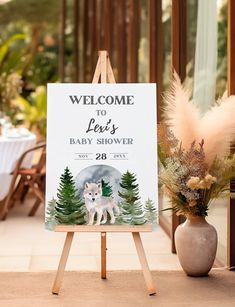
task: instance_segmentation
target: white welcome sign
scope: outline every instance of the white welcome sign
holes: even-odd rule
[[[94,224],[99,225],[124,224],[139,225],[156,222],[157,188],[157,159],[156,120],[156,84],[64,84],[56,83],[48,85],[47,141],[46,226],[52,230],[56,224]]]

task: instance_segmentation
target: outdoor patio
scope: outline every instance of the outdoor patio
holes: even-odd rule
[[[107,280],[100,279],[100,235],[95,233],[85,233],[77,234],[72,246],[61,290],[59,297],[51,294],[51,289],[65,237],[64,233],[50,232],[44,229],[44,209],[42,205],[35,217],[28,217],[27,214],[32,205],[30,198],[24,205],[17,203],[10,213],[7,220],[0,223],[0,246],[4,246],[0,251],[0,305],[4,307],[40,307],[45,304],[50,307],[57,306],[69,307],[73,304],[86,307],[96,306],[133,307],[159,306],[164,307],[172,306],[183,307],[203,306],[212,307],[229,307],[235,304],[235,274],[223,268],[213,268],[209,277],[199,278],[187,277],[181,268],[176,254],[171,254],[171,241],[160,227],[154,232],[141,235],[149,264],[157,290],[157,295],[150,297],[148,296],[133,241],[130,234],[108,234],[107,247]]]
[[[101,280],[99,273],[89,272],[68,272],[65,274],[64,281],[60,295],[52,295],[50,292],[54,277],[54,273],[45,272],[43,273],[1,273],[0,286],[0,305],[6,307],[36,307],[47,306],[52,307],[56,306],[67,307],[73,305],[87,307],[107,307],[111,306],[116,307],[153,307],[157,306],[162,307],[222,307],[230,307],[234,306],[235,298],[234,285],[235,287],[235,274],[222,270],[212,270],[209,277],[203,278],[189,278],[182,271],[154,271],[153,278],[157,288],[157,294],[153,296],[148,296],[144,284],[142,273],[134,271],[113,271],[109,273],[107,280]]]

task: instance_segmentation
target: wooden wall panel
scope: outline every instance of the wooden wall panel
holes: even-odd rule
[[[60,31],[59,54],[59,74],[61,82],[64,82],[65,74],[65,37],[66,19],[67,12],[66,7],[66,0],[61,0],[61,10]]]
[[[126,82],[127,80],[127,33],[126,26],[127,28],[126,17],[126,0],[119,0],[117,3],[117,55],[117,64],[118,78],[118,82]]]
[[[187,53],[187,12],[187,0],[172,0],[172,23],[171,28],[172,28],[171,32],[172,38],[172,68],[176,70],[182,82],[184,80],[186,75]],[[174,238],[175,231],[177,227],[183,220],[182,216],[177,216],[173,213],[172,220],[172,252],[174,253],[176,252]]]
[[[91,12],[93,19],[92,18],[91,33],[91,43],[92,61],[92,66],[94,72],[97,60],[97,39],[96,35],[97,19],[97,5],[96,0],[91,0],[91,8],[92,14]]]
[[[179,75],[182,81],[184,80],[186,75],[187,55],[187,0],[172,0],[172,66],[176,71]]]
[[[73,49],[74,47],[73,53],[74,63],[73,82],[78,82],[79,76],[79,0],[74,0],[74,6],[73,10],[74,14],[74,40]]]
[[[97,31],[98,31],[97,35],[98,41],[98,50],[107,50],[109,53],[111,48],[111,43],[112,23],[113,23],[112,16],[112,12],[111,7],[112,1],[108,0],[99,0],[97,3],[97,8],[99,11],[98,26]]]
[[[84,33],[83,38],[84,42],[83,44],[84,48],[83,53],[84,73],[84,82],[91,82],[91,77],[93,73],[94,69],[93,62],[93,52],[92,48],[94,47],[94,43],[92,42],[94,38],[94,34],[93,34],[95,18],[94,17],[94,1],[92,0],[85,0],[84,3],[84,15],[83,13],[84,19],[84,30],[83,28]],[[97,57],[97,52],[96,55]]]
[[[149,51],[149,82],[157,82],[157,119],[158,123],[160,122],[161,114],[162,89],[163,77],[163,36],[162,13],[162,1],[148,0],[148,29]]]
[[[130,82],[137,82],[138,80],[138,51],[139,47],[140,27],[140,0],[129,0],[128,17],[129,15],[128,22],[128,72],[127,81]]]
[[[104,2],[104,11],[103,18],[102,18],[104,22],[103,24],[104,28],[104,50],[107,50],[111,57],[111,52],[112,52],[111,48],[112,42],[113,26],[114,20],[112,20],[113,11],[112,9],[112,5],[113,1],[107,0],[103,0]]]

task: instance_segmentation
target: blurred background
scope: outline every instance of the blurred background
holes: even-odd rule
[[[46,101],[45,97],[46,91],[45,87],[48,82],[91,82],[96,63],[98,50],[105,49],[109,51],[115,76],[118,82],[157,82],[159,90],[159,107],[162,91],[166,90],[171,79],[172,57],[172,4],[171,0],[154,1],[140,0],[85,0],[64,0],[60,1],[54,0],[11,0],[0,0],[0,109],[8,114],[14,122],[24,121],[45,136]],[[181,57],[184,62],[185,70],[183,78],[187,76],[189,84],[193,86],[194,78],[195,50],[196,41],[198,0],[186,0],[185,5],[185,15],[181,21],[181,26],[184,25],[185,37],[181,51]],[[218,46],[217,57],[216,97],[221,96],[226,89],[227,75],[227,0],[217,0],[217,40]]]

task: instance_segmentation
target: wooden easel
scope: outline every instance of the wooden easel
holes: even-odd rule
[[[106,280],[106,232],[131,232],[133,237],[140,262],[142,268],[145,281],[149,295],[154,295],[156,292],[153,282],[140,236],[140,232],[151,232],[152,230],[150,225],[137,226],[113,225],[108,226],[101,225],[97,226],[93,225],[77,225],[73,226],[67,225],[58,225],[54,228],[56,232],[65,232],[67,233],[64,245],[59,264],[56,276],[52,289],[52,294],[59,294],[60,289],[64,272],[70,249],[75,232],[101,232],[101,278]],[[108,55],[107,51],[100,51],[98,60],[92,83],[98,83],[100,78],[102,83],[116,83]]]

